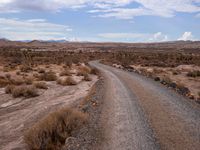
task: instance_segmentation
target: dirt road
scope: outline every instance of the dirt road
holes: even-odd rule
[[[102,73],[106,81],[105,106],[103,112],[102,122],[104,128],[105,138],[100,147],[103,150],[153,150],[157,149],[182,150],[196,150],[200,148],[200,106],[193,102],[184,98],[173,91],[163,86],[158,83],[137,74],[123,71],[109,66],[103,65],[97,62],[90,62],[91,65],[99,69]]]

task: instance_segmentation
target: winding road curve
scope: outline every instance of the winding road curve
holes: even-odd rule
[[[194,102],[184,98],[167,88],[152,80],[134,73],[127,72],[108,66],[101,64],[94,60],[90,65],[99,69],[104,77],[106,85],[105,94],[105,104],[103,111],[102,119],[105,136],[101,146],[100,146],[102,150],[154,150],[158,149],[177,150],[200,150],[200,106]]]

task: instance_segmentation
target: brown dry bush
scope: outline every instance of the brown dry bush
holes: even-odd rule
[[[162,79],[161,83],[163,84],[170,85],[172,83],[173,83],[171,79],[169,77],[165,76],[164,76]]]
[[[10,64],[10,63],[7,65],[3,66],[3,72],[8,72],[16,69],[16,65]]]
[[[77,75],[80,76],[85,76],[83,75],[88,74],[92,71],[91,70],[89,67],[85,66],[80,66],[78,67],[78,71]]]
[[[92,68],[90,73],[95,75],[99,75],[99,70],[96,68]]]
[[[7,86],[10,82],[6,77],[2,76],[0,76],[0,88]]]
[[[22,72],[18,71],[17,70],[16,75],[20,76],[18,75],[21,75],[21,73]]]
[[[13,94],[11,95],[15,98],[19,97],[23,97],[27,98],[34,97],[38,96],[38,93],[35,87],[33,86],[24,85],[16,86],[12,85],[8,85],[5,90],[6,93],[9,94]]]
[[[34,85],[36,88],[41,89],[48,89],[48,87],[46,83],[44,82],[35,82]]]
[[[92,78],[87,74],[85,74],[83,80],[88,81],[92,81]]]
[[[24,81],[25,84],[30,85],[33,83],[33,78],[29,77],[27,78],[25,78]]]
[[[72,132],[77,130],[84,126],[84,125],[87,121],[87,115],[83,113],[73,109],[68,108],[64,108],[60,110],[50,114],[46,117],[36,124],[25,133],[24,138],[27,145],[29,149],[34,150],[60,150],[66,139],[71,136]]]
[[[40,75],[40,79],[46,81],[56,81],[57,77],[55,73],[51,71],[47,72],[46,72]]]
[[[187,76],[190,77],[197,78],[195,77],[200,77],[200,71],[198,70],[193,70],[195,71],[191,71],[187,73]]]
[[[77,83],[72,77],[68,77],[64,79],[59,79],[57,80],[57,84],[64,85],[62,86],[73,85],[77,85]]]
[[[67,69],[63,70],[60,74],[60,76],[71,76],[71,74],[69,70]]]
[[[12,92],[15,87],[14,85],[7,85],[5,89],[5,93],[8,94],[12,94]]]
[[[25,82],[22,78],[16,77],[14,78],[10,78],[9,80],[11,84],[16,85],[21,85],[25,83]]]
[[[39,68],[37,72],[40,73],[45,73],[45,69],[41,68]]]
[[[26,65],[22,65],[20,68],[20,71],[23,72],[28,72],[32,71],[32,68],[31,67]]]
[[[180,71],[174,70],[172,70],[172,74],[175,75],[179,75],[180,73]]]

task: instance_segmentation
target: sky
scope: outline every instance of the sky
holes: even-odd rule
[[[158,42],[182,40],[191,40],[193,41],[200,40],[200,0],[30,0],[0,0],[0,38],[4,38],[17,41],[24,40],[57,40],[80,41],[105,42]]]

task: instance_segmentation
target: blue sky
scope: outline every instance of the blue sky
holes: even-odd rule
[[[65,39],[71,41],[94,41],[101,42],[103,41],[108,42],[112,41],[117,42],[156,42],[180,40],[200,40],[200,0],[34,0],[30,1],[26,0],[0,0],[0,38],[6,38],[12,40],[54,40]]]

